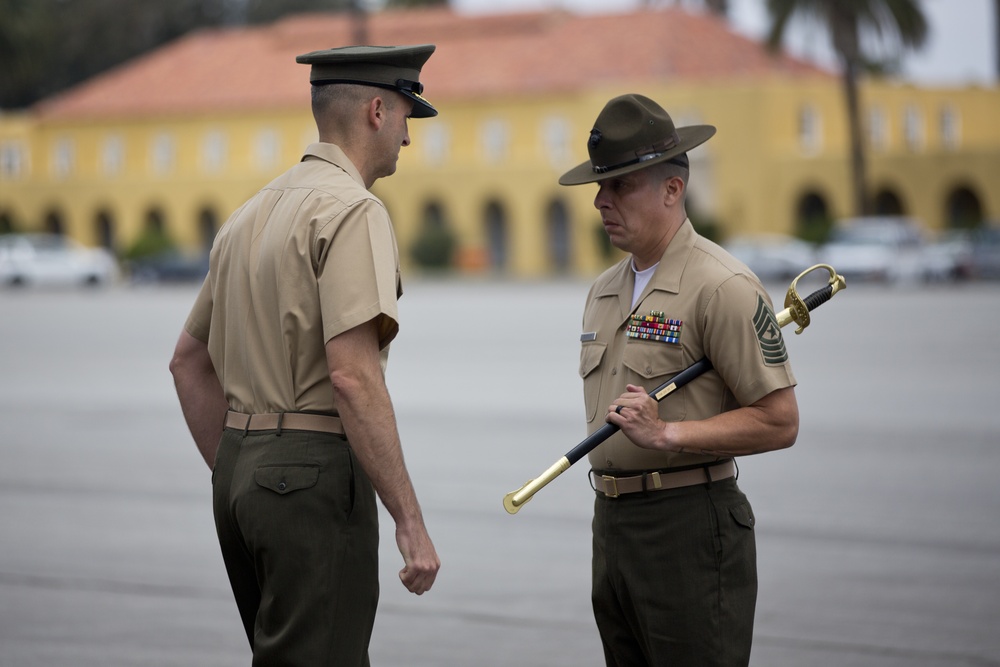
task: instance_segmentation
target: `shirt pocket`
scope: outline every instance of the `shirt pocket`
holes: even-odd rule
[[[584,384],[585,417],[588,423],[593,421],[597,411],[597,407],[600,397],[602,381],[602,373],[597,371],[601,364],[606,351],[607,343],[599,342],[589,342],[582,345],[581,352],[579,372]]]
[[[623,365],[629,370],[629,382],[643,387],[648,394],[659,387],[687,367],[684,361],[683,349],[680,345],[635,339],[631,339],[626,343],[623,355]],[[686,415],[685,392],[682,390],[666,395],[660,403],[659,410],[660,418],[666,421],[682,421]]]

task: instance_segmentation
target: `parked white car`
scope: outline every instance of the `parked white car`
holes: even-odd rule
[[[901,216],[873,216],[842,220],[835,225],[829,242],[820,247],[818,253],[819,261],[831,265],[849,281],[911,282],[935,279],[946,279],[952,275],[954,258],[927,243],[924,229],[915,219]]]
[[[101,285],[110,283],[118,279],[119,271],[116,259],[111,252],[100,248],[88,248],[62,235],[40,234],[16,234],[0,235],[0,286],[48,285]]]
[[[814,245],[786,234],[764,234],[733,236],[723,243],[724,248],[735,257],[744,263],[763,281],[791,280],[816,263],[816,255]]]

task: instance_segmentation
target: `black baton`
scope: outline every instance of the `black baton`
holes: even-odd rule
[[[793,280],[786,296],[785,309],[775,316],[780,328],[794,321],[800,326],[795,333],[800,334],[810,323],[809,313],[828,301],[838,292],[846,288],[846,280],[828,265],[820,264],[809,268]],[[537,478],[529,481],[519,489],[504,496],[504,507],[508,513],[514,514],[539,490],[621,429],[613,423],[605,423],[602,427],[592,433]],[[668,380],[648,394],[658,402],[713,368],[709,359],[702,358]],[[828,284],[812,293],[804,299],[800,298],[796,289],[798,280],[807,274],[821,268],[828,270],[831,276]]]

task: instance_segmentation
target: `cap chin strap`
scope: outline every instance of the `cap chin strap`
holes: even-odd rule
[[[419,96],[423,89],[423,84],[416,82],[400,79],[397,80],[395,84],[381,83],[364,80],[348,79],[320,79],[309,82],[314,86],[318,86],[336,84],[352,84],[356,85],[376,87]]]

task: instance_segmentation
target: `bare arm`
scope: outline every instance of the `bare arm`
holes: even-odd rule
[[[169,366],[174,379],[175,387],[187,425],[203,458],[210,469],[214,467],[215,460],[228,404],[205,343],[182,331]]]
[[[751,405],[717,415],[705,420],[673,422],[663,422],[658,417],[657,402],[640,387],[628,384],[627,390],[609,409],[607,421],[618,425],[626,436],[635,444],[649,449],[720,456],[744,456],[789,447],[795,442],[798,432],[798,409],[793,386],[771,392]],[[620,415],[614,411],[617,405],[623,406]]]
[[[418,501],[405,465],[395,417],[380,365],[377,328],[374,319],[331,339],[326,345],[327,361],[339,412],[351,446],[383,503],[395,522],[397,544],[404,560],[404,567],[399,574],[404,587],[418,595],[430,589],[436,577],[440,562],[426,529]]]

